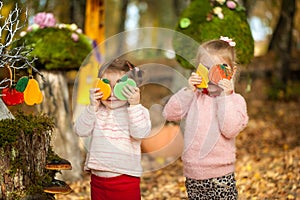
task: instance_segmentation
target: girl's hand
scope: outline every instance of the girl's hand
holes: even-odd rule
[[[193,90],[194,91],[196,90],[196,86],[194,86],[202,83],[202,80],[201,75],[200,77],[197,73],[193,72],[192,73],[188,80],[189,88]]]
[[[140,103],[140,89],[137,87],[132,86],[130,85],[126,85],[123,89],[122,94],[128,99],[128,103],[131,105],[136,105]]]
[[[233,82],[231,80],[225,79],[223,79],[218,82],[218,86],[223,89],[223,91],[220,96],[229,95],[233,93],[234,89]]]
[[[89,95],[90,99],[90,105],[94,107],[95,111],[97,111],[99,107],[101,102],[100,101],[103,96],[103,92],[100,91],[100,88],[93,88],[89,90],[90,96]]]

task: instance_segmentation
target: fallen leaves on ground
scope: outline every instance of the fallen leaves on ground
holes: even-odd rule
[[[248,104],[248,110],[250,118],[248,126],[238,137],[236,141],[237,151],[236,176],[239,193],[239,199],[244,200],[261,200],[286,199],[293,200],[300,199],[300,125],[299,127],[300,113],[299,104],[296,102],[279,102],[257,101],[250,101]],[[145,173],[141,180],[141,191],[143,200],[172,200],[187,199],[184,184],[185,179],[182,175],[182,163],[179,158],[178,160],[166,167],[156,171]],[[89,177],[85,176],[84,180],[69,184],[74,192],[67,195],[56,195],[57,199],[68,200],[88,200],[90,194]]]

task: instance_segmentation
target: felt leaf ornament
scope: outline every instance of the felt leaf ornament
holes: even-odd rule
[[[15,88],[4,88],[2,91],[2,98],[4,103],[9,106],[12,106],[20,104],[24,102],[24,96],[22,92],[18,92]]]
[[[40,90],[38,83],[35,79],[31,78],[32,79],[29,79],[26,89],[24,91],[24,100],[27,105],[41,104],[40,103],[42,102],[43,98],[42,92]]]
[[[197,88],[208,88],[208,81],[209,83],[208,73],[209,73],[207,68],[203,65],[200,62],[196,71],[196,72],[200,77],[201,75],[202,80],[201,84],[196,85]]]
[[[103,98],[102,96],[101,100],[106,100],[111,94],[111,88],[109,82],[109,80],[105,79],[100,79],[98,78],[96,82],[96,86],[94,87],[99,88],[100,88],[100,91],[103,92]]]
[[[123,100],[127,100],[127,99],[122,93],[123,89],[126,85],[130,85],[134,87],[136,87],[137,86],[135,81],[132,79],[127,77],[129,76],[126,75],[124,76],[120,79],[120,80],[114,87],[114,94],[118,99]]]
[[[224,78],[229,80],[231,79],[233,75],[233,71],[230,66],[229,66],[226,64],[220,64],[213,66],[209,71],[209,80],[213,83],[217,85],[220,80],[224,79]]]
[[[15,88],[16,88],[16,90],[20,92],[24,92],[27,86],[29,79],[27,76],[23,76],[25,77],[22,77],[18,80]]]

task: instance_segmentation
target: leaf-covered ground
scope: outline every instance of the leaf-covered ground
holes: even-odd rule
[[[268,101],[260,97],[260,91],[251,95],[245,95],[248,106],[248,113],[250,117],[249,123],[246,129],[238,136],[236,141],[237,151],[236,176],[240,200],[252,200],[256,199],[261,200],[288,199],[300,199],[300,109],[298,101],[282,102],[278,102]],[[180,159],[162,169],[144,174],[141,181],[142,199],[146,200],[161,199],[187,199],[184,184],[185,179],[182,175],[182,163]],[[57,195],[57,199],[68,199],[72,200],[81,199],[89,199],[89,178],[87,175],[83,181],[72,183],[70,185],[74,192],[67,195]]]

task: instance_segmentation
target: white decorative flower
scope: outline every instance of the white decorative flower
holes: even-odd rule
[[[73,24],[70,25],[70,29],[73,31],[77,31],[75,30],[79,28],[78,27],[77,25],[73,23]]]
[[[219,4],[223,5],[226,1],[227,0],[216,0]]]
[[[81,34],[83,33],[82,29],[78,28],[76,31],[76,33]]]
[[[56,26],[60,29],[66,28],[66,25],[64,24],[59,24]]]
[[[218,6],[214,8],[213,9],[213,13],[217,15],[221,13],[222,13],[222,8]]]
[[[24,37],[25,36],[27,32],[26,31],[22,31],[21,33],[20,31],[20,37]]]

